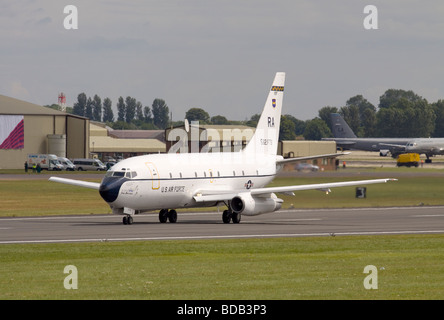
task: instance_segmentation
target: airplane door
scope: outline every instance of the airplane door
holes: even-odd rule
[[[152,189],[156,190],[159,189],[160,185],[160,180],[158,172],[156,167],[153,163],[149,162],[148,162],[146,163],[145,163],[149,170],[152,178]]]

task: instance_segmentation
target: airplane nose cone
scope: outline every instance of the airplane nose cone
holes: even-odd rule
[[[101,196],[105,201],[109,203],[113,202],[117,199],[120,189],[122,185],[128,179],[121,177],[105,177],[102,181],[102,182],[99,188],[99,192]]]

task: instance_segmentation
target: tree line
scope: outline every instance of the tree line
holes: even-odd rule
[[[304,121],[287,114],[281,116],[280,140],[293,140],[297,139],[316,140],[332,136],[330,117],[331,113],[340,113],[358,137],[444,137],[444,100],[439,100],[434,103],[428,103],[427,100],[416,94],[412,90],[389,89],[380,97],[378,108],[372,104],[361,95],[354,96],[346,101],[345,106],[340,107],[324,106],[318,112],[318,116],[313,119]],[[169,107],[163,99],[155,98],[151,106],[145,106],[138,100],[129,96],[125,98],[119,97],[116,105],[117,109],[117,119],[115,119],[111,101],[108,97],[103,100],[97,95],[88,98],[85,93],[80,93],[72,108],[68,107],[66,112],[89,118],[95,121],[103,122],[115,129],[164,129],[170,125],[175,126],[182,125],[183,121],[171,122]],[[202,108],[193,107],[186,112],[185,117],[189,122],[198,121],[202,124],[227,125],[233,124],[256,127],[260,114],[255,114],[245,120],[228,120],[225,116],[217,115],[212,117]],[[57,108],[57,104],[46,107]]]
[[[434,103],[430,103],[425,99],[410,90],[390,89],[380,96],[377,108],[361,95],[356,95],[347,100],[345,106],[339,107],[325,106],[318,111],[318,117],[304,122],[296,121],[292,116],[284,115],[282,119],[287,134],[280,136],[291,140],[295,136],[301,135],[307,140],[319,140],[325,137],[332,137],[330,113],[339,113],[348,124],[358,137],[403,137],[407,138],[424,137],[444,137],[444,100],[439,100]],[[293,127],[289,120],[294,123],[294,130],[292,134]],[[281,121],[281,134],[283,129]]]
[[[109,98],[105,98],[102,103],[101,98],[96,94],[93,98],[87,97],[85,93],[80,93],[72,108],[72,114],[86,117],[94,121],[104,122],[114,129],[142,129],[146,130],[155,129],[165,129],[169,122],[169,108],[164,100],[155,98],[151,106],[145,106],[138,100],[128,95],[125,99],[121,96],[119,97],[116,105],[117,111],[117,117],[116,121],[112,107],[112,102]]]

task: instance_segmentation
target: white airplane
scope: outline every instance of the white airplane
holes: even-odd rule
[[[225,204],[228,208],[222,212],[223,223],[240,223],[242,215],[251,216],[275,211],[280,209],[283,202],[275,193],[281,193],[294,195],[293,191],[316,189],[329,192],[330,188],[383,183],[394,179],[381,179],[274,187],[265,187],[276,175],[285,163],[303,160],[338,155],[334,154],[286,159],[277,154],[278,140],[285,79],[285,73],[279,72],[275,77],[255,132],[252,138],[244,149],[238,152],[202,153],[183,153],[153,154],[129,158],[114,165],[106,174],[101,183],[97,183],[54,177],[49,180],[98,190],[101,196],[110,206],[114,214],[123,214],[123,224],[132,224],[134,214],[160,209],[159,220],[163,223],[168,221],[173,223],[177,221],[177,208],[211,207]]]

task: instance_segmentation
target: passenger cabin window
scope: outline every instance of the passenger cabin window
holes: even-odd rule
[[[236,176],[234,169],[233,171],[233,176]]]
[[[172,173],[169,173],[170,179],[172,179]]]
[[[197,172],[195,172],[195,176],[197,179]]]
[[[242,170],[242,175],[245,176],[244,170]]]
[[[180,171],[180,178],[182,178],[182,173]]]

